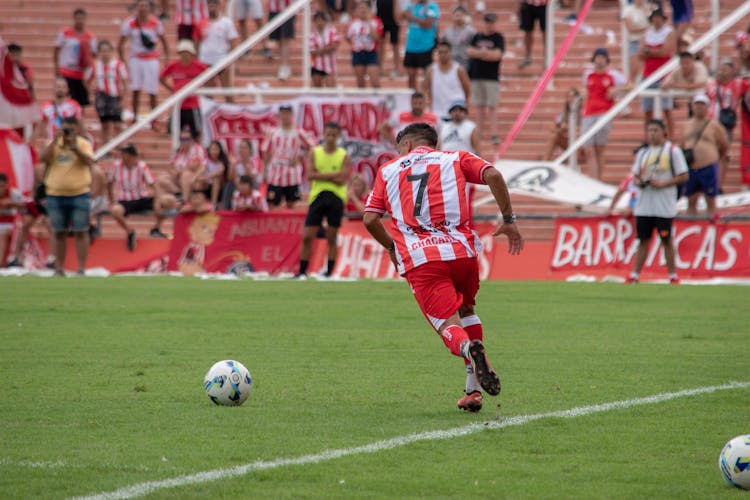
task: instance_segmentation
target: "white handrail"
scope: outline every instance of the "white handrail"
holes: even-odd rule
[[[679,62],[679,56],[674,56],[647,78],[643,79],[638,85],[621,99],[617,101],[613,107],[599,118],[590,129],[583,133],[576,141],[569,145],[568,149],[555,159],[553,163],[559,166],[609,122],[633,100],[654,83],[660,80],[677,67]],[[750,12],[750,2],[745,2],[733,12],[724,18],[696,41],[687,49],[694,53],[703,48],[725,31],[730,28]]]
[[[179,103],[237,59],[250,48],[267,37],[274,30],[293,16],[300,10],[310,5],[309,0],[295,0],[290,6],[247,39],[238,45],[217,63],[211,66],[178,91],[171,95],[149,113],[144,120],[138,121],[95,151],[94,156],[95,161],[100,159],[118,145],[129,138],[142,129],[148,126],[156,118],[174,105]],[[306,49],[308,40],[303,41]],[[180,128],[175,126],[172,130]]]
[[[629,32],[623,19],[622,14],[628,5],[628,0],[620,0],[620,12],[618,18],[620,22],[621,52],[621,70],[626,78],[630,79],[630,59],[629,46],[630,48]]]
[[[718,37],[713,40],[711,48],[711,71],[713,75],[715,75],[719,65],[719,41]],[[719,23],[720,13],[720,5],[719,0],[712,0],[711,3],[712,8],[711,17],[711,25],[714,26]]]
[[[547,68],[551,63],[555,54],[555,26],[556,0],[551,0],[547,2],[546,13],[545,45],[544,67]]]

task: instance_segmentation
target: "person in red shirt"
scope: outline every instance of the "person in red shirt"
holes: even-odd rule
[[[209,67],[196,59],[196,50],[192,40],[183,39],[178,42],[177,50],[179,59],[168,64],[161,73],[160,80],[163,86],[173,93],[179,90]],[[193,136],[199,136],[201,121],[198,96],[193,95],[184,99],[181,105],[179,126],[181,130],[188,128]]]
[[[676,52],[677,46],[677,40],[674,30],[667,22],[666,16],[660,8],[651,12],[649,19],[651,25],[644,34],[640,47],[639,57],[643,62],[642,77],[645,79],[655,72],[663,65],[667,63]],[[661,97],[661,104],[668,137],[675,137],[674,122],[672,116],[672,111],[674,104],[672,97]],[[648,125],[649,121],[654,118],[654,97],[643,97],[641,101],[641,109],[644,113],[644,130]],[[660,89],[663,79],[648,87],[650,89]]]
[[[402,112],[395,116],[389,121],[383,122],[379,127],[379,134],[382,140],[395,144],[395,139],[398,133],[410,124],[420,122],[427,123],[435,127],[438,125],[438,116],[432,112],[426,111],[426,104],[425,95],[421,92],[417,91],[412,94],[411,99],[411,110]]]
[[[584,99],[585,104],[582,113],[582,133],[586,132],[598,121],[601,116],[610,110],[615,103],[617,88],[627,84],[627,78],[620,72],[609,68],[610,59],[606,48],[596,48],[592,57],[594,68],[585,72],[583,77]],[[600,178],[604,163],[604,155],[611,129],[611,121],[603,127],[587,142],[586,146],[592,146],[594,150],[595,169],[592,177]]]
[[[55,74],[66,79],[70,91],[71,97],[83,107],[90,105],[90,99],[88,89],[84,82],[84,72],[93,64],[93,58],[97,51],[97,42],[95,37],[86,27],[86,10],[79,8],[73,12],[73,25],[62,29],[57,35],[54,45],[54,63]]]
[[[519,254],[523,247],[523,240],[515,221],[509,192],[502,174],[488,162],[467,151],[435,151],[438,138],[436,130],[426,123],[413,123],[397,134],[396,145],[400,157],[382,166],[376,176],[372,191],[367,200],[363,222],[368,231],[386,250],[398,272],[406,278],[423,313],[453,355],[464,358],[466,366],[466,395],[457,402],[460,409],[475,412],[482,408],[482,389],[492,396],[500,392],[500,381],[485,355],[482,324],[474,310],[475,296],[479,287],[478,255],[482,252],[481,242],[470,221],[471,210],[466,187],[468,183],[488,185],[502,214],[503,224],[494,231],[493,236],[507,235],[511,255]],[[383,224],[381,218],[386,212],[391,216],[390,233]]]

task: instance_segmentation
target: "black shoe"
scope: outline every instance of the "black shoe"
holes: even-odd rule
[[[496,395],[500,393],[501,387],[499,378],[491,366],[485,355],[485,348],[480,340],[472,340],[468,349],[471,363],[474,370],[475,375],[481,386],[489,395]]]
[[[155,238],[168,238],[168,236],[159,229],[155,227],[151,229],[149,233],[150,237]]]
[[[291,278],[294,280],[298,280],[302,281],[307,280],[307,275],[303,273],[297,273]]]
[[[89,241],[89,245],[93,244],[97,236],[97,229],[95,225],[91,224],[90,224],[88,229]]]
[[[22,267],[22,266],[19,260],[14,258],[9,262],[7,263],[7,267]]]
[[[63,269],[55,269],[54,273],[54,277],[55,276],[65,277],[66,275]]]
[[[136,248],[136,235],[135,231],[130,231],[127,236],[127,247],[129,251],[133,252]]]
[[[55,259],[48,259],[45,264],[45,267],[49,269],[55,269]]]

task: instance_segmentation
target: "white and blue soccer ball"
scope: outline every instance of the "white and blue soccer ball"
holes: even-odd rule
[[[750,434],[738,436],[730,440],[723,448],[719,456],[718,465],[726,482],[738,488],[750,490]]]
[[[204,388],[208,396],[214,404],[226,406],[238,406],[244,403],[252,391],[252,386],[253,382],[249,370],[241,363],[234,360],[223,360],[214,364],[207,373],[204,380]]]

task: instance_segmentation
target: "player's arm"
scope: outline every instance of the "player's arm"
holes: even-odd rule
[[[466,105],[468,106],[470,102],[471,92],[471,86],[469,77],[467,71],[461,66],[459,66],[457,74],[461,86],[464,92]]]
[[[370,234],[377,241],[387,250],[391,261],[396,269],[398,270],[398,263],[396,256],[395,243],[383,224],[381,218],[381,214],[375,212],[365,211],[363,218],[363,223]]]
[[[128,59],[125,59],[125,51],[124,51],[126,40],[127,42],[127,37],[123,35],[124,36],[120,36],[117,47],[118,54],[121,61],[125,63]]]
[[[317,169],[314,159],[314,148],[310,148],[306,153],[307,160],[305,166],[306,176],[308,180],[323,180],[323,175]]]
[[[520,253],[523,248],[524,242],[519,230],[516,224],[508,188],[503,176],[495,167],[490,167],[485,169],[482,175],[483,180],[490,190],[501,212],[503,219],[503,223],[493,232],[493,236],[498,236],[503,233],[508,237],[509,243],[509,253],[514,255]]]
[[[334,174],[330,180],[335,183],[340,185],[344,185],[348,183],[351,167],[351,163],[348,153],[344,158],[342,162],[342,166],[340,171]]]

